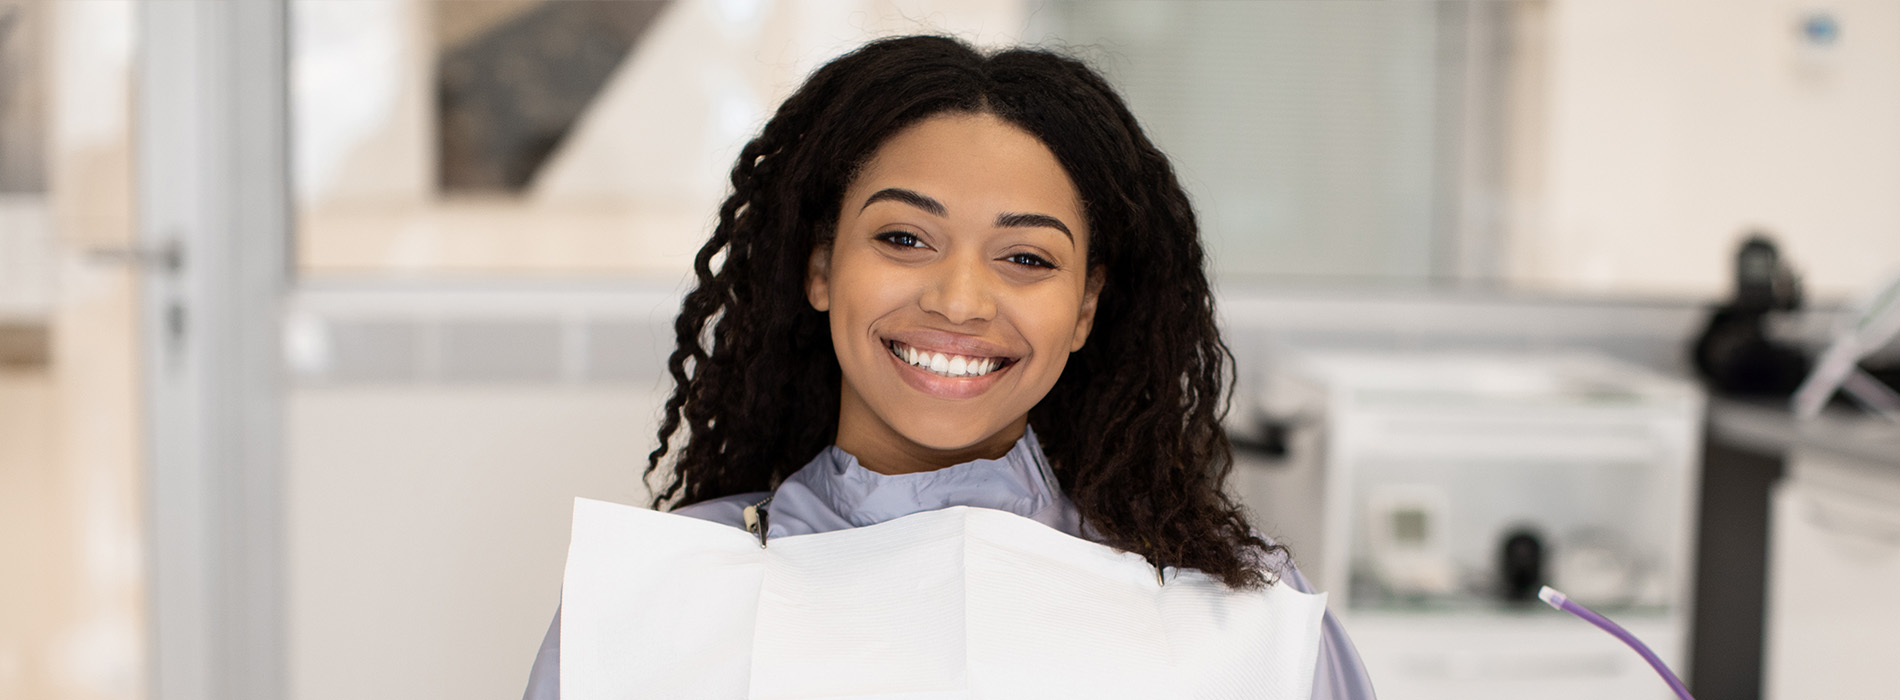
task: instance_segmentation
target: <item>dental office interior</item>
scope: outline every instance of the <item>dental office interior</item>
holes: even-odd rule
[[[1229,489],[1330,598],[1384,698],[1675,698],[1646,660],[1614,636],[1538,600],[1545,585],[1621,624],[1703,698],[1889,698],[1900,682],[1892,630],[1900,627],[1900,341],[1900,3],[1883,0],[1470,0],[1383,2],[1056,0],[0,0],[0,697],[24,700],[518,698],[559,596],[575,497],[644,505],[675,314],[740,147],[810,70],[872,37],[947,32],[988,48],[1026,43],[1076,54],[1109,76],[1195,197],[1235,378],[1226,424],[1236,448]]]

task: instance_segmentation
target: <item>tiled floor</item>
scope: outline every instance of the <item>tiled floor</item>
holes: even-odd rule
[[[44,363],[0,366],[0,697],[9,700],[134,700],[145,695],[142,549],[137,387],[131,275],[121,270],[74,269],[50,319],[52,341]]]
[[[55,696],[46,658],[50,641],[71,603],[62,593],[70,588],[70,561],[75,548],[60,545],[58,502],[62,490],[55,457],[53,429],[54,396],[51,378],[44,368],[0,368],[0,697],[46,698]]]
[[[104,440],[69,429],[86,421],[69,421],[61,406],[72,405],[58,376],[45,368],[0,368],[0,698],[27,700],[119,700],[143,696],[139,574],[136,536],[126,532],[137,520],[132,501],[131,469],[122,461],[105,470],[74,467],[73,455],[98,454],[100,443],[127,443],[126,437]],[[68,446],[75,439],[94,443],[86,447]]]

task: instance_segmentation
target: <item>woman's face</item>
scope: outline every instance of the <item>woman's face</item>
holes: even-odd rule
[[[934,117],[899,132],[879,148],[845,192],[832,245],[813,254],[807,289],[812,306],[829,314],[830,331],[843,376],[838,444],[873,469],[893,473],[923,470],[1003,453],[1023,432],[1028,411],[1047,394],[1061,374],[1070,353],[1082,347],[1090,328],[1101,280],[1086,267],[1089,232],[1078,193],[1054,155],[1034,136],[990,114],[953,114]]]

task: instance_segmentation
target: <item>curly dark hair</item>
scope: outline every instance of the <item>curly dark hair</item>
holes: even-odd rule
[[[1081,194],[1091,236],[1088,267],[1106,272],[1091,337],[1029,416],[1062,489],[1104,544],[1139,554],[1155,565],[1197,568],[1235,588],[1262,586],[1282,551],[1253,533],[1240,507],[1221,488],[1232,467],[1232,448],[1219,422],[1231,384],[1231,355],[1219,335],[1194,211],[1167,158],[1151,143],[1121,99],[1104,79],[1078,60],[1030,48],[986,55],[953,38],[916,36],[874,41],[819,68],[784,104],[740,154],[713,233],[695,259],[696,287],[685,295],[667,368],[677,387],[665,405],[659,447],[649,455],[648,479],[660,471],[675,433],[687,432],[654,507],[676,506],[775,487],[836,438],[841,378],[824,314],[810,307],[804,292],[810,254],[832,241],[844,191],[878,146],[906,126],[945,113],[989,113],[1035,136],[1052,151]]]

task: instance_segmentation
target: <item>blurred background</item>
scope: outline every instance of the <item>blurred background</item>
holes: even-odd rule
[[[1029,43],[1081,56],[1114,81],[1195,196],[1238,378],[1229,427],[1241,447],[1232,489],[1332,598],[1385,697],[1667,697],[1641,660],[1584,623],[1522,601],[1547,582],[1627,622],[1707,698],[1881,697],[1900,681],[1888,658],[1900,611],[1887,592],[1900,576],[1900,444],[1890,327],[1900,257],[1900,4],[1886,0],[1497,0],[1287,2],[1087,0],[0,0],[0,699],[517,697],[558,599],[573,497],[642,503],[672,319],[739,148],[815,66],[878,35],[947,32],[988,48]],[[1818,364],[1840,370],[1815,381],[1819,414],[1798,418],[1788,398]]]

